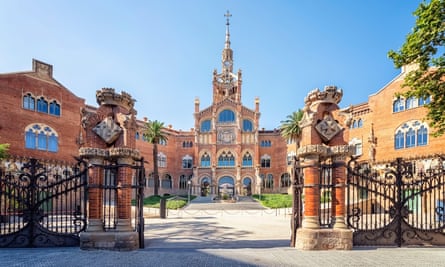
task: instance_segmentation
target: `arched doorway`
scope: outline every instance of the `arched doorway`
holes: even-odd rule
[[[233,178],[228,176],[223,176],[225,177],[220,178],[218,184],[218,195],[222,198],[229,198],[233,197],[234,193],[234,180]]]
[[[243,180],[243,194],[247,196],[250,196],[252,193],[251,187],[252,183],[252,179],[248,177],[245,177]]]
[[[201,196],[207,196],[210,192],[210,178],[206,177],[205,177],[201,179],[201,184],[200,182],[201,188]]]

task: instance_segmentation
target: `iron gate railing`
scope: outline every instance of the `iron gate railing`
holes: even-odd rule
[[[145,178],[144,160],[143,158],[134,162],[136,163],[132,165],[126,164],[119,164],[113,161],[110,161],[105,164],[95,164],[90,166],[103,168],[104,172],[104,179],[102,184],[98,185],[87,185],[91,188],[100,188],[102,191],[103,201],[102,210],[103,218],[102,216],[103,226],[105,231],[115,231],[118,223],[118,210],[119,200],[118,195],[120,190],[125,189],[131,189],[131,206],[131,223],[134,231],[138,232],[140,248],[144,248],[144,228],[143,205]],[[132,180],[131,184],[122,184],[118,182],[117,175],[121,168],[128,168],[132,170]]]
[[[405,161],[400,158],[389,164],[383,169],[377,170],[365,164],[360,164],[353,158],[348,164],[347,211],[347,224],[354,230],[353,241],[354,245],[404,246],[409,245],[445,245],[445,213],[444,209],[445,195],[444,157],[439,157],[431,161],[431,168],[426,169],[416,167],[415,163]]]
[[[79,246],[79,233],[86,228],[86,201],[85,197],[87,178],[87,166],[85,162],[80,160],[73,166],[64,166],[39,162],[36,158],[25,162],[20,162],[20,167],[16,170],[3,173],[0,178],[0,247],[40,247],[63,246]]]

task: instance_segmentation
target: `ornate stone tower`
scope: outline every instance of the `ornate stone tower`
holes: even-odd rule
[[[87,160],[90,166],[88,176],[88,196],[89,200],[88,213],[88,225],[86,231],[81,234],[80,239],[82,249],[130,250],[139,248],[138,234],[131,228],[131,198],[132,172],[131,165],[140,158],[139,152],[135,147],[135,139],[136,125],[134,105],[135,100],[127,93],[118,94],[112,88],[106,88],[97,91],[96,96],[99,107],[96,112],[90,112],[82,109],[82,124],[85,141],[79,152],[81,157]],[[115,231],[104,232],[103,211],[104,201],[103,195],[104,175],[106,162],[113,162],[119,165],[115,175],[117,195],[115,202],[117,209],[117,223]]]
[[[348,230],[345,224],[345,188],[346,174],[345,157],[351,155],[352,151],[346,141],[345,123],[341,119],[338,104],[341,100],[343,93],[335,86],[326,86],[323,92],[317,89],[310,92],[305,99],[304,115],[300,125],[302,129],[301,145],[297,152],[304,175],[304,190],[305,200],[302,226],[297,233],[296,247],[305,250],[336,249],[352,249],[352,231]],[[330,208],[335,221],[333,229],[320,229],[319,218],[320,205],[321,163],[327,161],[332,164],[332,198]]]

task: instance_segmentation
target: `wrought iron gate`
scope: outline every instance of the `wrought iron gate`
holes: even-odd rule
[[[19,169],[3,173],[0,177],[0,247],[40,247],[63,246],[79,246],[79,233],[86,228],[86,202],[87,166],[84,161],[79,160],[75,166],[60,166],[40,163],[35,159],[22,163]]]
[[[145,177],[144,160],[142,157],[140,160],[136,160],[134,164],[119,164],[115,161],[109,161],[103,165],[95,164],[91,166],[102,168],[104,171],[104,179],[102,184],[98,185],[88,185],[88,187],[101,188],[103,199],[102,212],[103,216],[102,219],[105,231],[115,231],[118,223],[118,212],[119,200],[118,196],[121,189],[131,189],[131,223],[134,231],[138,232],[139,242],[139,247],[144,249],[144,228],[143,205],[144,193]],[[121,168],[129,168],[132,172],[132,180],[131,184],[122,184],[118,182],[117,175]]]
[[[412,245],[445,245],[445,211],[444,207],[445,197],[445,186],[444,157],[439,157],[430,161],[431,166],[417,166],[412,162],[406,162],[399,158],[382,169],[378,170],[365,164],[360,164],[353,158],[348,164],[347,213],[347,224],[354,230],[353,245],[405,246]]]

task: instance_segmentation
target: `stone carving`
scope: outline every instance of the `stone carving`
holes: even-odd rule
[[[218,138],[218,142],[224,144],[230,144],[234,142],[235,140],[235,134],[233,129],[231,128],[227,129],[218,129],[218,133],[217,138]]]
[[[323,120],[320,121],[315,127],[321,138],[326,142],[330,141],[333,137],[339,133],[342,129],[336,121],[335,121],[330,113],[326,113],[324,116]]]
[[[133,110],[135,100],[129,94],[125,92],[121,92],[121,94],[115,93],[115,90],[112,88],[104,88],[101,90],[97,90],[96,93],[96,99],[98,104],[101,105],[109,105],[120,106],[125,108],[130,111]]]
[[[321,91],[317,88],[313,90],[309,93],[305,99],[305,106],[310,106],[315,103],[317,102],[338,104],[341,100],[342,99],[343,91],[335,86],[325,86],[324,91]]]
[[[113,142],[117,140],[123,131],[121,127],[115,123],[112,117],[113,116],[108,116],[92,129],[92,130],[108,144],[112,144]]]

